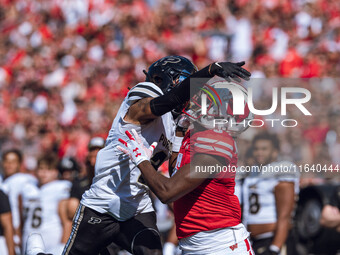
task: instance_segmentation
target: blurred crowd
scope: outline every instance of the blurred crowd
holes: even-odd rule
[[[30,170],[36,167],[36,160],[41,153],[57,153],[59,157],[71,156],[83,163],[87,153],[87,144],[92,136],[106,136],[121,100],[126,95],[128,88],[145,79],[143,71],[155,60],[166,55],[174,54],[188,56],[200,69],[213,61],[229,60],[234,61],[245,60],[253,78],[316,78],[303,84],[312,92],[311,111],[314,116],[300,120],[300,129],[273,129],[284,140],[283,151],[295,161],[320,162],[319,156],[331,163],[338,163],[339,143],[339,111],[336,107],[339,96],[339,81],[332,80],[340,70],[340,2],[336,0],[292,0],[288,1],[272,0],[243,1],[220,0],[176,0],[170,1],[151,0],[0,0],[0,150],[17,147],[23,151],[25,156],[24,167]],[[267,83],[257,90],[258,102],[270,102],[271,94]],[[335,148],[336,153],[328,152],[328,148]]]

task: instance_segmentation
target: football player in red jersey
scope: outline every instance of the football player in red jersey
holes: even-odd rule
[[[237,160],[237,149],[234,137],[247,128],[247,123],[252,117],[246,102],[242,104],[244,108],[244,115],[233,115],[233,96],[230,90],[237,89],[243,93],[243,101],[247,99],[247,91],[239,84],[223,80],[207,85],[196,95],[190,101],[190,110],[185,112],[193,121],[194,128],[187,132],[183,140],[178,156],[176,166],[171,178],[167,178],[155,172],[149,161],[156,143],[146,149],[135,130],[132,130],[133,136],[129,131],[125,131],[130,141],[119,140],[124,146],[119,149],[128,155],[141,171],[144,179],[152,190],[159,198],[164,203],[174,202],[174,210],[176,225],[176,231],[183,254],[254,254],[248,240],[249,234],[241,222],[241,212],[238,199],[234,194],[235,179],[234,179]],[[210,101],[204,115],[199,98],[204,94]],[[214,126],[217,118],[220,125]],[[222,85],[228,85],[229,89]]]

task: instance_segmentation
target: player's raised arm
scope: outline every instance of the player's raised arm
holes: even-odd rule
[[[181,108],[188,100],[202,88],[209,79],[216,75],[224,78],[229,81],[231,77],[237,81],[241,81],[240,77],[248,81],[251,74],[246,70],[241,67],[246,63],[244,62],[235,63],[227,62],[215,62],[196,72],[191,66],[191,71],[187,71],[183,66],[181,72],[175,71],[171,67],[169,68],[161,69],[162,65],[169,66],[169,60],[164,58],[154,63],[149,69],[146,80],[150,84],[155,84],[162,90],[162,95],[150,96],[137,101],[131,105],[125,117],[126,121],[143,124],[164,114],[177,108]],[[137,91],[141,95],[141,93],[147,93],[146,89],[137,84]],[[129,94],[136,95],[136,93],[132,90]],[[154,87],[153,89],[155,94],[159,93]],[[195,78],[193,80],[187,78]],[[176,61],[174,64],[178,64]],[[159,68],[155,71],[153,70]]]

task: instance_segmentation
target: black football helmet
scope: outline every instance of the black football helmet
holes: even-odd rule
[[[149,67],[148,72],[143,71],[146,75],[146,82],[152,82],[161,88],[164,94],[168,92],[173,88],[177,86],[186,78],[198,70],[196,66],[188,59],[184,57],[180,56],[167,56],[156,61]]]

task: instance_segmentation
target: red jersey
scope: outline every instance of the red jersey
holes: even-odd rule
[[[174,202],[174,211],[176,226],[177,237],[180,239],[190,236],[202,231],[207,231],[220,228],[235,226],[241,223],[241,211],[238,198],[234,195],[235,179],[230,172],[226,173],[220,172],[215,178],[207,179],[200,184],[197,188]],[[182,166],[190,163],[192,157],[197,153],[201,153],[219,156],[225,160],[225,166],[234,166],[236,170],[237,160],[237,151],[235,141],[227,132],[214,130],[208,130],[201,132],[197,132],[190,136],[190,132],[184,137],[179,153],[176,166],[176,171],[179,171]]]

